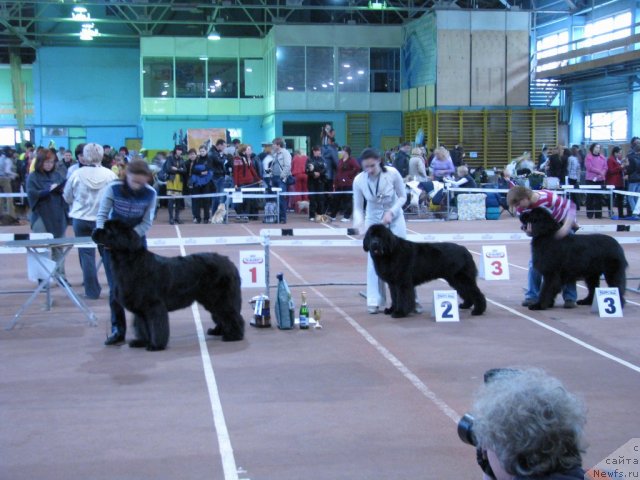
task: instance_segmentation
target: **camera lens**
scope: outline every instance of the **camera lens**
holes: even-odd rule
[[[477,441],[475,435],[473,431],[473,416],[467,412],[460,420],[458,424],[457,431],[459,438],[465,443],[473,446],[477,446]]]

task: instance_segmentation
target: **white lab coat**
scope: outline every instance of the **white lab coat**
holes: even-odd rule
[[[368,172],[362,172],[355,177],[353,185],[353,218],[355,227],[367,229],[370,225],[382,223],[383,214],[388,211],[393,212],[393,220],[390,225],[391,231],[398,236],[404,238],[406,237],[406,225],[403,212],[403,207],[406,201],[406,190],[404,182],[400,174],[395,168],[386,166],[386,172],[381,172],[379,178],[369,178]],[[371,256],[367,253],[367,306],[383,308],[386,306],[386,289],[385,284],[376,274]],[[363,206],[366,199],[366,212]]]

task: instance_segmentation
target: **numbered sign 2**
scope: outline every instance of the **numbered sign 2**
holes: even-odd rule
[[[495,280],[509,280],[509,266],[506,247],[507,246],[502,245],[498,246],[482,246],[482,259],[480,267],[480,276],[486,280],[492,281]]]
[[[459,320],[458,299],[456,290],[437,290],[433,292],[433,309],[436,322],[458,322]]]
[[[239,251],[239,271],[242,283],[242,288],[265,287],[265,254],[263,250],[255,250],[251,251]]]
[[[597,309],[600,317],[623,317],[623,313],[618,288],[596,288],[595,293],[595,300],[597,304]]]

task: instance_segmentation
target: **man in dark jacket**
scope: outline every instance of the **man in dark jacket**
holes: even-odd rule
[[[410,142],[404,142],[396,154],[394,160],[393,165],[403,178],[407,177],[409,173],[409,152],[411,148]]]
[[[326,165],[321,154],[321,148],[315,145],[312,149],[312,155],[307,161],[305,169],[308,177],[308,189],[310,202],[309,209],[309,221],[315,221],[316,215],[321,215],[325,213],[325,206],[324,195],[320,193],[325,191],[326,181]]]
[[[227,159],[224,153],[223,153],[227,146],[226,141],[220,138],[216,142],[215,146],[209,150],[209,159],[212,167],[213,175],[213,181],[216,188],[216,192],[223,193],[225,188],[227,188],[231,182],[227,180],[228,176],[225,167],[225,163]],[[212,208],[212,216],[219,204],[226,202],[226,196],[224,197],[213,197]]]

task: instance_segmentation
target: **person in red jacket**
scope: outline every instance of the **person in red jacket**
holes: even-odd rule
[[[347,193],[339,193],[342,192],[351,192],[353,184],[355,178],[361,170],[360,166],[356,159],[351,156],[351,148],[345,145],[342,149],[342,155],[337,165],[334,180],[334,188],[336,193],[333,196],[329,213],[331,220],[335,220],[339,211],[343,212],[342,222],[348,222],[351,218],[353,207],[352,195]]]
[[[260,179],[253,165],[252,156],[252,149],[250,145],[244,144],[240,144],[237,148],[233,164],[233,173],[234,185],[236,189],[243,187],[257,186],[260,181]],[[244,199],[243,203],[239,204],[234,204],[234,208],[242,221],[249,221],[249,215],[257,215],[257,207],[255,199]]]
[[[605,185],[614,185],[617,190],[624,190],[624,173],[623,156],[621,148],[618,145],[611,150],[611,154],[607,161],[607,170],[605,176]],[[624,203],[624,195],[616,193],[614,199],[618,212],[617,216],[612,216],[613,219],[623,219]],[[630,217],[631,213],[628,208],[628,214]]]
[[[308,192],[308,177],[305,169],[308,157],[306,155],[302,154],[300,150],[296,150],[295,154],[292,160],[291,174],[295,177],[295,183],[292,190],[295,192],[304,193],[302,195],[295,195],[289,196],[289,209],[298,212],[298,201],[308,201],[309,197],[304,194]]]

